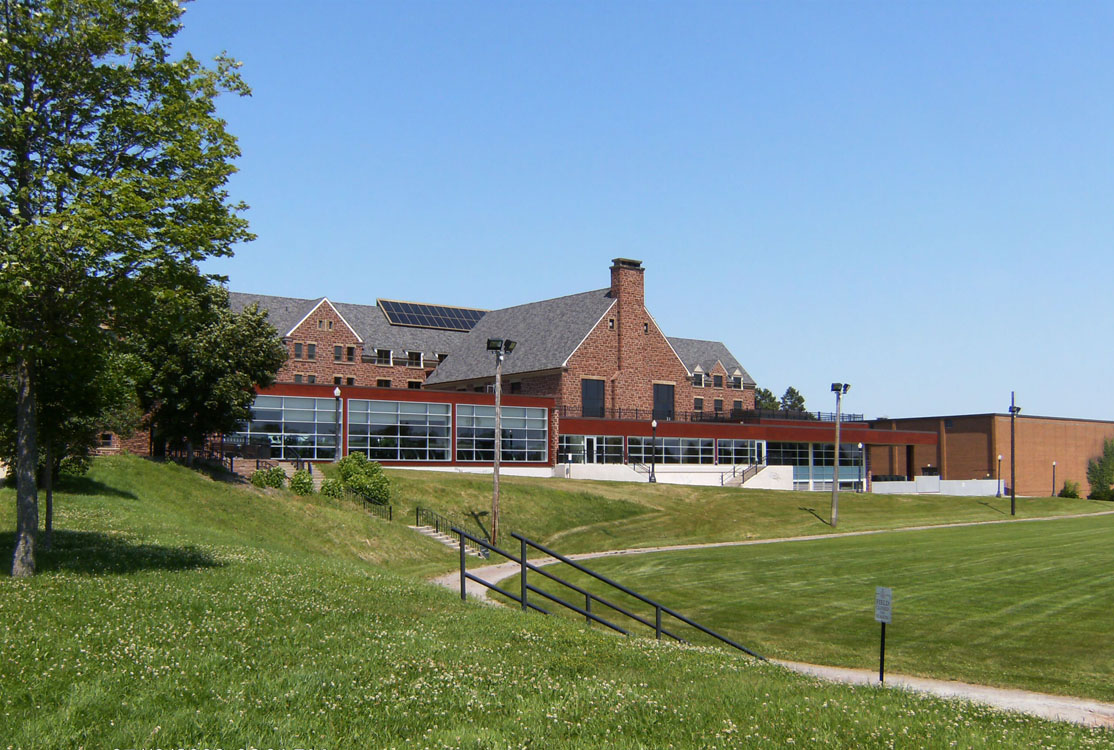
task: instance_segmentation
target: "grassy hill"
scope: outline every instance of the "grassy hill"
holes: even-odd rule
[[[24,748],[200,747],[295,747],[566,748],[767,747],[807,743],[872,747],[1114,746],[1111,734],[891,691],[828,685],[715,649],[674,646],[584,631],[578,624],[468,603],[418,577],[451,566],[454,553],[401,527],[369,517],[349,504],[234,486],[181,468],[132,458],[98,460],[88,478],[67,481],[58,495],[56,549],[40,557],[41,574],[30,580],[0,579],[0,745]],[[11,489],[0,492],[0,555],[10,559],[14,511]],[[604,489],[630,519],[641,506]],[[569,524],[593,516],[568,497]],[[428,492],[454,508],[448,485]],[[537,519],[558,534],[562,523]]]

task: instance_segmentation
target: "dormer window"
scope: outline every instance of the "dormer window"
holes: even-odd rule
[[[698,372],[692,376],[692,383],[694,387],[702,388],[704,385],[704,378],[703,374]]]
[[[392,362],[392,352],[388,349],[375,349],[375,364],[381,366],[391,366]]]
[[[406,366],[413,368],[422,368],[422,352],[408,351],[407,354],[407,361]]]
[[[741,376],[732,376],[730,383],[730,388],[740,390],[743,388]]]

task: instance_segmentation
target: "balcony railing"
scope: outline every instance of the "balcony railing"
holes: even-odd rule
[[[561,418],[594,418],[629,421],[648,421],[653,420],[679,422],[735,423],[753,424],[773,420],[807,421],[832,423],[836,421],[836,413],[787,410],[738,410],[671,412],[662,410],[640,409],[598,409],[563,406],[559,409]],[[863,414],[840,413],[840,422],[865,422]]]

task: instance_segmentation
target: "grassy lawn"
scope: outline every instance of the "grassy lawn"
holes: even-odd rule
[[[501,529],[515,531],[567,553],[667,545],[828,534],[834,532],[827,523],[831,495],[815,493],[515,477],[501,477]],[[842,493],[840,499],[839,532],[961,522],[1009,519],[1009,498],[986,498]],[[405,517],[412,517],[414,505],[424,505],[461,521],[473,532],[483,536],[491,503],[491,477],[457,473],[389,470],[397,500],[393,501]],[[1018,498],[1018,518],[1113,511],[1113,503],[1082,499]]]
[[[1114,609],[1114,515],[1089,518],[895,533],[858,537],[596,559],[584,564],[768,656],[832,665],[877,669],[879,626],[872,618],[875,586],[889,586],[894,592],[894,620],[887,633],[887,669],[906,673],[1114,701]],[[578,577],[569,578],[624,605],[629,603]],[[517,577],[506,585],[517,591]]]
[[[586,631],[574,623],[470,603],[414,577],[440,565],[441,550],[398,525],[371,519],[352,506],[228,486],[180,468],[125,458],[98,461],[90,478],[69,482],[57,498],[56,550],[41,557],[40,574],[31,580],[0,579],[0,746],[22,748],[205,747],[653,748],[769,747],[808,743],[852,747],[1114,747],[1114,734],[898,692],[825,684],[713,648],[671,646]],[[0,556],[10,557],[14,510],[12,490],[0,490]]]

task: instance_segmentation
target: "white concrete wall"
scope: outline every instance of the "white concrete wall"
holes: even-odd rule
[[[434,471],[488,475],[492,475],[493,471],[491,466],[466,467],[462,466],[407,466],[396,465],[383,467],[392,470],[397,469],[423,471]],[[553,469],[549,467],[519,467],[500,464],[500,476],[519,476],[542,477],[546,478],[556,476],[562,476],[562,474],[555,474]]]
[[[748,489],[793,490],[793,466],[767,466],[759,471],[757,475],[748,480],[743,486]]]
[[[960,496],[995,496],[999,490],[999,483],[994,479],[970,480],[941,480],[937,477],[915,477],[914,481],[882,482],[872,482],[870,491],[880,494],[910,494],[929,493]]]

